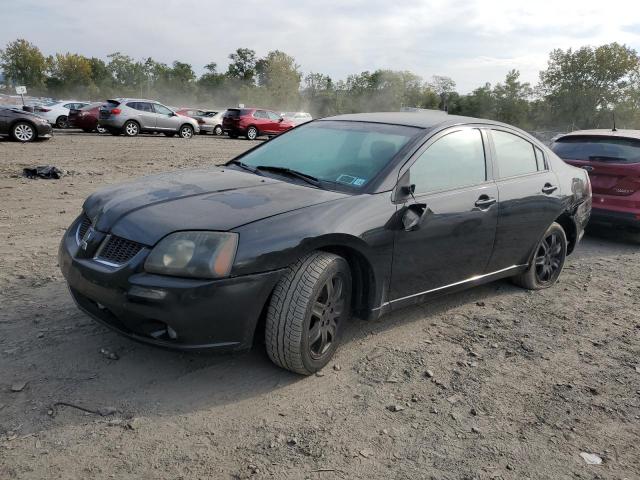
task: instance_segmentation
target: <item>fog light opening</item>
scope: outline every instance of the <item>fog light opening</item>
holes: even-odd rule
[[[165,339],[166,340],[174,340],[178,339],[178,335],[176,331],[171,327],[163,322],[157,321],[153,321],[155,328],[147,331],[147,334],[151,337],[157,340]]]

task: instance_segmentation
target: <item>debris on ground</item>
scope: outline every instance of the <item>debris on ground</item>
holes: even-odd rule
[[[30,179],[60,179],[68,173],[66,171],[62,170],[54,166],[48,165],[46,166],[40,166],[28,168],[23,168],[23,176]]]
[[[581,452],[580,455],[587,464],[592,465],[600,465],[602,462],[602,458],[595,454],[585,452]]]
[[[26,386],[28,382],[24,381],[20,381],[13,384],[12,383],[11,390],[13,392],[21,392]]]
[[[101,354],[106,358],[107,358],[111,360],[117,360],[120,358],[119,357],[116,353],[109,350],[105,348],[101,348],[100,351]]]

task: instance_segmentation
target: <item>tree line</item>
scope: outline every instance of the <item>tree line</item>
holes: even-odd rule
[[[480,86],[467,94],[457,93],[454,79],[437,75],[427,80],[409,71],[380,70],[357,73],[337,81],[322,73],[303,73],[293,57],[276,49],[260,59],[252,49],[240,48],[230,54],[227,71],[220,71],[215,61],[204,66],[204,73],[198,76],[191,65],[177,60],[170,65],[149,58],[138,60],[120,52],[112,53],[104,59],[72,53],[59,53],[46,57],[37,46],[23,39],[17,39],[0,50],[0,66],[8,85],[27,85],[31,94],[61,98],[71,96],[96,100],[117,96],[156,98],[172,105],[230,106],[241,103],[283,110],[307,110],[317,117],[342,113],[398,110],[403,107],[411,107],[446,110],[450,113],[499,120],[530,130],[611,127],[614,113],[619,127],[640,128],[640,57],[634,49],[617,43],[563,50],[558,48],[550,53],[547,68],[540,72],[538,85],[521,81],[519,72],[515,69],[508,72],[503,82]]]

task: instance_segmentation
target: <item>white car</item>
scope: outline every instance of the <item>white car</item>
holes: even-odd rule
[[[296,126],[313,120],[312,116],[306,112],[283,112],[281,115],[283,118],[291,122]]]
[[[62,101],[52,101],[35,107],[34,112],[43,117],[52,125],[58,128],[68,128],[68,117],[70,109],[79,109],[91,103],[87,101],[67,100]]]

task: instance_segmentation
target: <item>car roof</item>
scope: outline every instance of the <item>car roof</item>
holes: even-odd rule
[[[586,136],[609,137],[640,139],[640,130],[624,129],[618,129],[614,130],[608,129],[590,129],[588,130],[580,130],[571,132],[566,134],[561,134],[554,139],[557,140],[563,138],[578,136]]]
[[[115,100],[116,100],[122,103],[132,101],[142,102],[157,103],[161,103],[155,100],[152,100],[140,98],[115,98],[113,99],[109,99],[106,101]]]
[[[481,119],[463,116],[450,115],[443,111],[431,111],[427,112],[421,111],[419,112],[380,112],[368,113],[346,114],[323,118],[319,121],[335,120],[360,122],[381,123],[400,125],[429,129],[439,126],[446,126],[460,124],[478,123],[502,126],[513,128],[512,126],[491,120]]]

